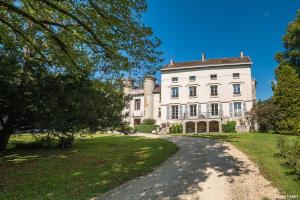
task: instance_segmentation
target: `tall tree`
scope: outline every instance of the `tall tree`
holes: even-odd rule
[[[283,52],[277,53],[276,57],[279,62],[280,63],[289,65],[295,69],[300,76],[300,9],[295,19],[295,20],[290,23],[287,29],[287,34],[283,37],[283,41],[284,47],[287,49]]]
[[[274,95],[273,99],[275,104],[278,108],[277,115],[278,113],[277,127],[279,131],[283,133],[296,134],[300,134],[300,79],[295,69],[287,65],[280,65],[276,70],[276,75],[277,83],[273,87]]]
[[[123,71],[151,73],[157,68],[157,64],[161,61],[160,56],[160,52],[156,50],[160,43],[159,39],[153,36],[152,30],[141,22],[141,14],[146,11],[147,6],[145,0],[116,0],[118,1],[104,0],[99,1],[93,0],[67,0],[61,1],[39,0],[0,0],[0,28],[1,32],[0,39],[6,43],[16,40],[21,46],[29,48],[37,60],[44,62],[51,67],[57,70],[81,72],[82,70],[95,73],[95,76],[109,78],[113,75],[117,75]]]
[[[258,101],[254,106],[251,111],[251,116],[254,121],[257,122],[258,126],[260,132],[267,132],[272,130],[276,130],[276,122],[278,118],[277,113],[277,106],[273,103],[273,99],[272,98],[262,101]]]
[[[20,130],[36,128],[68,134],[72,134],[79,130],[92,130],[109,128],[116,126],[120,123],[123,104],[122,93],[118,79],[125,72],[140,74],[154,72],[161,60],[161,52],[156,50],[160,43],[159,39],[153,36],[152,30],[141,22],[141,14],[146,11],[147,6],[145,0],[119,0],[115,1],[107,0],[98,1],[94,0],[67,0],[61,1],[39,0],[0,0],[0,90],[0,150],[4,149],[11,134]]]

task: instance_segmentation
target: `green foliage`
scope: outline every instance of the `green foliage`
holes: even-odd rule
[[[134,131],[134,128],[133,128],[129,126],[125,123],[121,123],[121,124],[118,128],[117,126],[117,131],[118,131],[124,134],[124,135],[128,135]]]
[[[293,140],[293,141],[288,143],[286,140],[285,136],[278,136],[276,141],[276,145],[279,151],[280,155],[287,159],[288,165],[296,172],[294,173],[300,177],[300,141],[298,140]]]
[[[276,130],[276,123],[278,119],[278,117],[277,113],[278,109],[276,105],[273,103],[273,99],[271,98],[263,101],[259,100],[254,106],[251,111],[251,117],[258,125],[260,133],[261,132],[268,132],[274,130]]]
[[[144,119],[142,123],[142,125],[155,125],[156,124],[156,120],[154,119]]]
[[[179,124],[172,124],[169,128],[169,132],[170,134],[174,134],[183,133],[183,125],[178,123]]]
[[[300,10],[299,10],[295,20],[290,23],[287,29],[287,33],[286,34],[283,38],[283,43],[286,50],[283,52],[278,53],[276,56],[277,59],[280,63],[289,65],[295,69],[300,76]]]
[[[227,121],[226,123],[222,125],[222,128],[223,132],[228,133],[233,133],[237,131],[235,129],[236,123],[235,121]]]
[[[58,139],[53,137],[54,136],[48,135],[46,136],[34,136],[34,141],[26,142],[20,141],[13,143],[15,144],[15,148],[20,149],[34,149],[51,148],[57,148],[58,146]]]
[[[279,132],[286,134],[300,134],[300,79],[298,75],[295,70],[291,67],[286,65],[280,65],[276,70],[276,74],[277,84],[273,86],[274,94],[273,100],[278,109],[277,110],[278,120],[275,122]]]
[[[86,75],[79,77],[73,74],[65,73],[58,73],[47,70],[44,66],[37,62],[31,61],[23,62],[22,58],[23,54],[13,47],[5,46],[0,46],[0,86],[1,90],[0,97],[0,121],[1,125],[0,134],[0,151],[4,149],[11,134],[20,130],[28,130],[37,129],[41,131],[46,129],[52,134],[60,133],[66,135],[79,131],[91,132],[119,126],[122,120],[122,111],[124,104],[121,86],[115,83],[107,82],[91,79]]]
[[[287,143],[286,138],[287,137],[283,136],[280,135],[276,137],[276,146],[279,151],[279,154],[284,157],[286,157],[287,147]]]
[[[138,132],[145,133],[150,133],[155,130],[156,130],[158,126],[156,125],[137,125],[133,128]]]
[[[146,11],[147,5],[145,0],[128,0],[106,1],[84,0],[80,1],[76,0],[58,1],[43,0],[39,1],[25,0],[12,0],[10,1],[1,1],[1,7],[0,26],[1,34],[0,38],[5,44],[18,43],[20,46],[28,48],[34,56],[34,60],[38,60],[49,65],[60,68],[69,72],[82,73],[82,70],[103,76],[112,75],[121,71],[153,71],[161,60],[160,58],[161,52],[154,50],[160,45],[160,41],[153,34],[151,28],[145,26],[141,21],[141,14]]]

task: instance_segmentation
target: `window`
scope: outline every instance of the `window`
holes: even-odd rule
[[[171,97],[173,98],[177,98],[179,95],[179,88],[177,87],[172,87],[171,90]]]
[[[178,77],[172,77],[172,81],[173,83],[177,83],[178,81]]]
[[[211,106],[211,115],[214,116],[218,116],[218,104],[216,103],[212,103]]]
[[[172,106],[171,107],[172,114],[171,117],[173,119],[178,119],[178,105],[174,105]]]
[[[135,99],[135,110],[140,110],[141,100],[139,99]]]
[[[211,76],[210,74],[210,79],[213,80],[217,80],[217,74],[212,74]]]
[[[189,80],[190,82],[194,82],[196,80],[196,76],[189,76]]]
[[[218,96],[218,86],[216,85],[212,85],[210,86],[211,92],[211,96]]]
[[[161,108],[159,108],[158,113],[158,117],[161,117]]]
[[[196,86],[193,86],[189,87],[189,96],[192,97],[196,97],[197,95],[197,90]]]
[[[235,102],[233,103],[234,107],[234,117],[241,117],[242,115],[241,102]]]
[[[197,105],[195,104],[193,105],[191,105],[189,106],[190,110],[190,117],[196,117],[197,115]]]
[[[238,95],[241,94],[240,89],[240,84],[233,84],[233,93],[234,95]]]
[[[240,73],[233,73],[233,78],[235,79],[239,79],[240,77]]]

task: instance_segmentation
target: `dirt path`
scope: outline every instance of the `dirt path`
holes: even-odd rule
[[[267,196],[271,200],[278,194],[278,190],[272,186],[268,181],[261,176],[256,165],[248,159],[246,155],[233,146],[229,144],[216,141],[198,138],[186,137],[151,136],[154,137],[163,137],[177,144],[181,148],[178,152],[167,160],[148,175],[139,177],[109,191],[97,199],[151,199],[176,199],[227,200],[231,199],[242,200],[260,200]]]

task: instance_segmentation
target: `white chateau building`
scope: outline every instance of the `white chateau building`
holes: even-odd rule
[[[189,62],[174,62],[172,59],[169,64],[165,66],[161,69],[161,86],[155,84],[155,78],[150,76],[144,77],[144,83],[142,88],[134,88],[132,81],[128,80],[124,92],[132,97],[124,111],[127,117],[126,121],[132,126],[136,125],[141,123],[143,119],[155,119],[157,124],[161,127],[162,132],[167,132],[169,127],[175,123],[181,123],[185,133],[222,132],[222,125],[229,120],[236,120],[236,130],[239,132],[246,132],[253,126],[249,118],[249,113],[256,99],[256,81],[252,78],[251,71],[252,60],[241,52],[240,57],[231,58],[211,59],[206,60],[204,54],[202,54],[202,60]]]

